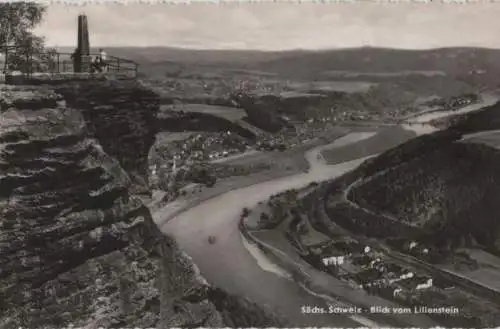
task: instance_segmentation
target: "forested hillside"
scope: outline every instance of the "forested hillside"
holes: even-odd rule
[[[500,129],[500,106],[496,104],[479,112],[462,117],[447,129],[413,139],[364,163],[356,170],[331,183],[327,210],[331,218],[347,228],[368,235],[381,238],[409,237],[423,241],[439,249],[448,250],[466,246],[480,246],[495,252],[500,251],[500,221],[497,216],[500,211],[500,150],[480,143],[472,143],[461,140],[464,134],[487,130]],[[347,187],[346,202],[334,202]]]

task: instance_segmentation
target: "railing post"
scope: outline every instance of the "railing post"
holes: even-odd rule
[[[30,60],[29,53],[26,53],[26,73],[25,71],[26,77],[29,77],[30,75],[30,67],[29,69]]]
[[[60,55],[61,54],[57,53],[57,66],[56,73],[60,73]]]
[[[118,74],[120,71],[120,58],[117,58],[117,67],[116,70]]]

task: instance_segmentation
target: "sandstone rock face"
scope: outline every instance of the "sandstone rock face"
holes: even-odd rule
[[[88,80],[53,84],[52,88],[64,97],[68,106],[80,110],[90,132],[101,144],[105,152],[117,159],[130,176],[134,183],[132,192],[137,193],[149,193],[147,186],[147,157],[150,147],[155,142],[156,128],[156,115],[159,109],[159,99],[157,94],[144,87],[134,80]]]
[[[151,115],[146,111],[155,105],[155,95],[132,85],[120,85],[107,81],[94,86],[83,84],[67,84],[54,87],[0,87],[0,328],[16,328],[20,326],[35,328],[54,328],[70,324],[91,328],[115,326],[124,327],[223,326],[221,316],[207,299],[207,286],[198,278],[196,270],[171,239],[162,235],[152,221],[149,211],[135,195],[133,190],[143,173],[151,134],[148,124]],[[128,170],[135,176],[131,179]]]

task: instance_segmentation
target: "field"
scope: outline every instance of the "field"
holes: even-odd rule
[[[156,135],[156,144],[159,145],[165,145],[176,141],[180,141],[184,140],[188,138],[196,132],[161,132]]]
[[[375,83],[359,81],[340,81],[318,81],[302,82],[298,81],[294,82],[290,82],[286,84],[287,87],[297,91],[308,91],[315,92],[313,91],[326,92],[334,92],[334,91],[347,93],[364,92],[368,91]]]
[[[331,238],[324,234],[314,229],[309,220],[305,220],[305,226],[307,229],[306,233],[302,234],[300,238],[302,244],[307,247],[308,246],[315,245],[327,242],[331,240]]]
[[[397,126],[393,127],[384,128],[377,134],[364,140],[351,144],[345,146],[341,146],[332,150],[324,150],[322,153],[327,163],[331,165],[364,157],[381,153],[391,148],[401,144],[410,139],[416,136],[416,134],[401,127]]]
[[[280,93],[280,97],[284,99],[303,98],[317,98],[322,96],[322,95],[314,93],[302,92],[299,90],[295,90],[293,91],[289,91]]]

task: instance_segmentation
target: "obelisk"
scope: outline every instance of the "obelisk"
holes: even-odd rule
[[[77,54],[75,61],[75,67],[74,72],[90,72],[90,50],[88,28],[87,18],[85,14],[78,15],[78,19]]]

